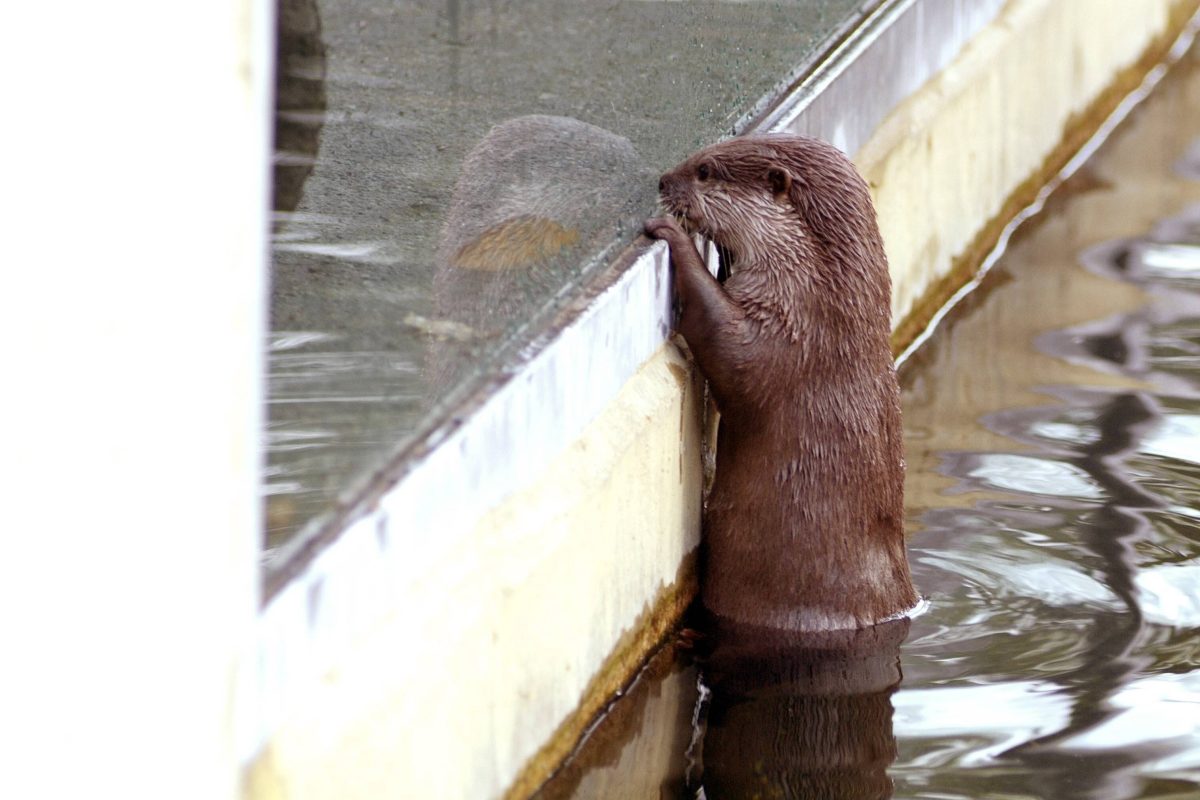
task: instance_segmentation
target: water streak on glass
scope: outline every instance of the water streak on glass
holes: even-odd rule
[[[820,646],[719,644],[712,655],[685,636],[667,648],[676,665],[660,691],[676,705],[692,700],[699,722],[686,732],[646,727],[604,740],[609,760],[594,759],[586,743],[565,770],[544,788],[542,797],[636,796],[612,787],[656,785],[662,797],[892,797],[946,800],[1180,798],[1200,796],[1200,71],[1195,50],[1078,173],[1051,197],[1043,213],[1020,229],[979,292],[955,310],[902,372],[908,461],[907,506],[913,575],[929,606],[911,621],[904,644],[850,642],[841,661]],[[695,736],[699,756],[683,775],[666,769],[678,744]],[[712,695],[702,703],[688,681],[697,671]],[[606,736],[603,720],[590,738]]]

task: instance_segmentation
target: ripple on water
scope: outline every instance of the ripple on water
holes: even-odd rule
[[[930,600],[930,612],[915,621],[903,650],[904,682],[893,699],[899,755],[892,769],[898,797],[1200,797],[1200,204],[1167,214],[1144,233],[1102,241],[1107,219],[1095,209],[1121,207],[1122,181],[1050,205],[1063,224],[1045,224],[1018,240],[996,267],[1009,278],[930,341],[931,354],[906,367],[906,420],[920,435],[909,436],[910,511],[918,525],[910,548],[915,580]],[[1084,271],[1051,256],[1076,245]],[[1006,339],[1003,360],[995,357],[997,336],[1027,336],[1025,346]],[[1151,201],[1169,209],[1170,191]],[[1099,158],[1122,149],[1119,141],[1102,150]],[[1196,149],[1185,159],[1193,175]],[[1190,196],[1200,199],[1200,187],[1189,185]],[[921,464],[936,465],[936,479]]]
[[[1021,494],[1044,495],[1082,499],[1099,499],[1103,493],[1098,484],[1082,469],[1051,459],[1001,453],[977,454],[976,465],[966,474],[971,478],[977,478],[986,485],[1003,490]]]
[[[1060,729],[1068,720],[1071,709],[1070,701],[1054,683],[1043,681],[1013,681],[993,684],[944,686],[900,691],[891,698],[895,709],[894,730],[899,739],[922,739],[942,741],[937,767],[943,768],[953,765],[968,767],[982,764],[1014,746]]]

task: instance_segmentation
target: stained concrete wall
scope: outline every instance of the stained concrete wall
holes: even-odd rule
[[[955,63],[893,111],[855,158],[872,190],[893,273],[893,317],[902,326],[901,338],[910,338],[991,249],[1004,226],[1064,164],[1124,96],[1137,87],[1149,69],[1158,63],[1198,5],[1190,0],[1158,0],[1130,3],[1113,0],[1009,0],[998,19],[967,46]]]
[[[695,581],[690,555],[697,542],[700,482],[699,400],[695,382],[673,345],[654,352],[583,433],[522,489],[497,504],[424,571],[370,606],[373,621],[306,662],[304,648],[320,646],[322,633],[299,633],[287,674],[292,688],[275,702],[247,771],[248,796],[258,798],[523,796],[543,778],[687,601]],[[897,316],[915,329],[938,297],[986,253],[1006,219],[1022,206],[1177,35],[1198,3],[1187,1],[1010,0],[999,20],[977,37],[949,68],[894,111],[856,157],[873,187],[894,272]],[[266,614],[321,606],[311,599],[329,586],[315,578],[282,597]],[[390,532],[385,503],[360,524],[362,548],[376,547]],[[342,588],[343,610],[368,601]],[[318,566],[319,575],[334,576],[333,566]]]
[[[0,560],[0,609],[4,632],[0,670],[0,797],[233,798],[240,793],[240,760],[234,736],[237,663],[250,644],[258,611],[259,491],[269,158],[271,3],[240,0],[168,5],[154,0],[114,0],[95,4],[7,3],[0,12],[5,99],[0,214],[5,237],[0,305],[0,338],[4,343],[2,483],[4,556]]]

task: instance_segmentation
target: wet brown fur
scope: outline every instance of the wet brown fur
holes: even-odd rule
[[[669,243],[681,316],[677,325],[710,385],[721,414],[715,482],[706,507],[702,599],[710,613],[735,622],[806,631],[863,627],[910,610],[918,600],[910,578],[903,534],[903,452],[899,394],[890,347],[890,278],[868,189],[847,158],[832,146],[810,138],[775,135],[733,139],[702,150],[662,177],[659,195],[672,217],[649,220],[646,232]],[[702,233],[732,254],[733,274],[722,286],[707,272],[689,234]]]

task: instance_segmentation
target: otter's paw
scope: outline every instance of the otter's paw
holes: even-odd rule
[[[644,225],[645,234],[653,238],[666,240],[670,242],[680,238],[687,239],[686,234],[676,219],[672,217],[665,216],[652,218],[646,221]]]

